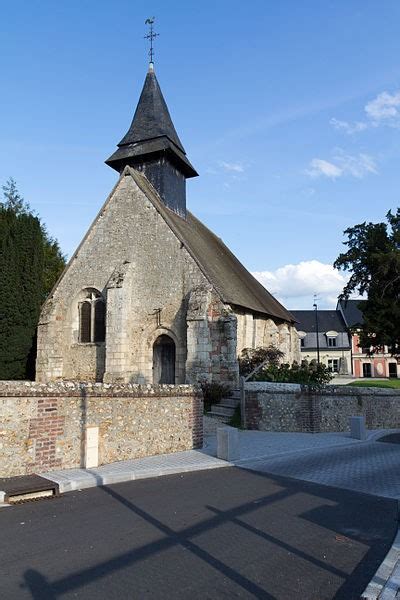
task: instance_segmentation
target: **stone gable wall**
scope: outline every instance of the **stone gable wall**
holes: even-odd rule
[[[50,470],[85,467],[85,435],[88,427],[99,427],[99,465],[117,461],[202,447],[203,437],[202,421],[203,405],[201,395],[196,388],[186,385],[143,386],[139,385],[84,384],[65,382],[41,384],[31,382],[1,381],[0,386],[0,478]]]
[[[131,176],[127,175],[120,180],[77,252],[71,260],[53,295],[46,303],[42,311],[38,334],[37,380],[42,382],[60,379],[75,379],[83,381],[102,381],[105,368],[106,382],[152,383],[152,345],[158,334],[170,334],[177,344],[176,383],[185,383],[186,337],[186,313],[189,294],[194,287],[208,283],[196,263],[145,195],[138,187]],[[106,347],[102,344],[80,344],[78,337],[78,296],[84,288],[93,288],[101,292],[107,302],[106,335]],[[161,309],[158,323],[156,309]]]
[[[298,384],[278,384],[258,382],[245,383],[246,399],[246,425],[248,429],[255,429],[265,431],[300,432],[307,432],[311,433],[349,431],[349,417],[354,416],[365,416],[367,429],[394,428],[400,428],[400,392],[395,390],[375,388],[363,388],[340,386],[328,386],[322,391],[309,393]]]

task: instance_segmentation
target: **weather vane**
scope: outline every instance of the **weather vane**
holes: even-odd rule
[[[149,51],[150,63],[153,63],[154,53],[153,45],[153,41],[159,34],[154,32],[153,28],[154,20],[155,22],[155,17],[151,17],[151,18],[146,19],[145,24],[149,25],[150,29],[149,32],[144,38],[149,40],[150,42],[150,49]]]

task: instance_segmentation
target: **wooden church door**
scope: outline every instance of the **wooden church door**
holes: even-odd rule
[[[174,341],[168,335],[161,335],[156,340],[153,347],[153,380],[154,384],[175,384],[175,370],[176,350]]]

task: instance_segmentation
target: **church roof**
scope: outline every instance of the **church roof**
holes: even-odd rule
[[[129,168],[129,172],[139,187],[153,204],[197,263],[204,274],[219,294],[223,302],[245,308],[289,322],[294,322],[295,318],[254,278],[220,239],[189,211],[184,219],[166,207],[144,175],[133,169]]]
[[[180,166],[186,177],[197,176],[197,173],[186,157],[186,153],[173,124],[169,111],[156,77],[154,70],[151,66],[148,71],[133,119],[129,129],[118,145],[118,149],[105,163],[119,171],[122,163],[127,164],[129,159],[136,160],[140,157],[165,152]]]

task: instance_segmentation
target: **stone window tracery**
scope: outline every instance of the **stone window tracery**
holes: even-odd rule
[[[96,290],[91,289],[86,291],[85,295],[85,299],[80,302],[78,307],[79,313],[79,343],[86,343],[105,342],[105,303],[100,293]]]

